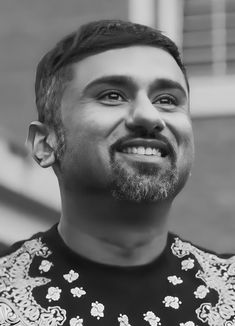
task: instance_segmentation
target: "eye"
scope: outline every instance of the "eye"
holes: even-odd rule
[[[97,96],[98,101],[104,104],[111,105],[118,105],[122,103],[127,101],[123,94],[120,93],[122,92],[114,91],[106,91]]]
[[[178,103],[177,99],[173,96],[168,94],[163,94],[165,95],[161,95],[156,98],[153,102],[153,104],[154,104],[166,107],[174,107],[178,105]]]

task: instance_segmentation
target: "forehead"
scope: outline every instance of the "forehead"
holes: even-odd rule
[[[125,75],[135,80],[135,82],[141,86],[147,86],[157,79],[168,79],[180,83],[187,93],[187,88],[184,75],[173,57],[167,52],[159,48],[148,46],[132,46],[130,47],[110,50],[93,55],[86,58],[73,65],[74,73],[74,86],[78,87],[81,89],[94,80],[103,77],[118,75]]]

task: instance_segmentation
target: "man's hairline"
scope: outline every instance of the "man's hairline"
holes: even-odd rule
[[[141,47],[148,47],[160,49],[167,53],[173,58],[177,65],[180,69],[183,75],[186,87],[188,98],[190,97],[190,91],[189,84],[187,76],[186,71],[183,70],[178,63],[175,57],[166,49],[160,46],[158,46],[154,44],[141,44],[135,43],[137,44],[133,44],[125,46],[121,46],[117,48],[113,48],[105,49],[105,50],[94,53],[88,54],[87,56],[77,60],[69,63],[64,66],[61,67],[60,70],[68,69],[68,73],[70,77],[70,78],[66,80],[67,85],[65,85],[64,91],[61,97],[61,102],[62,104],[63,97],[65,92],[67,88],[71,83],[74,79],[75,75],[75,68],[76,64],[80,63],[84,60],[85,60],[89,57],[91,57],[111,50],[126,49],[124,48],[136,47],[140,46]],[[184,65],[182,61],[182,65],[184,68]],[[52,76],[53,79],[56,73],[56,72],[55,72],[53,78]],[[61,104],[60,107],[61,109]]]

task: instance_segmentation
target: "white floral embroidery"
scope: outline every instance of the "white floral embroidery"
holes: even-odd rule
[[[233,321],[229,321],[225,322],[225,326],[235,326],[235,319],[231,320]]]
[[[204,285],[200,285],[194,293],[195,297],[201,299],[205,298],[208,293],[209,293],[209,289],[205,286]]]
[[[234,317],[234,311],[232,307],[228,304],[221,304],[221,306],[219,308],[219,312],[222,317],[227,320],[231,318],[232,317]],[[234,321],[235,323],[235,320]]]
[[[79,298],[87,293],[86,292],[83,288],[84,287],[78,288],[80,287],[74,287],[76,288],[72,288],[70,291],[73,295],[73,297],[77,297]]]
[[[155,326],[159,326],[161,325],[160,318],[155,315],[152,311],[149,311],[142,316],[144,316],[144,320],[148,322],[150,324],[148,325]]]
[[[163,301],[163,302],[165,306],[166,307],[170,307],[174,309],[179,309],[180,304],[182,303],[179,299],[178,297],[168,296],[166,296]]]
[[[186,271],[193,268],[194,266],[194,260],[190,258],[187,259],[182,261],[181,263],[182,267],[181,268]]]
[[[2,257],[1,259],[0,257],[0,266],[4,266],[7,261],[7,258],[6,257]]]
[[[176,238],[171,248],[173,254],[180,258],[184,257],[190,254],[194,256],[200,267],[195,276],[200,279],[205,283],[205,288],[216,291],[218,295],[218,301],[215,303],[203,302],[196,310],[196,315],[201,321],[209,326],[235,326],[235,276],[235,255],[227,259],[221,258],[213,254],[205,252],[188,243]],[[195,291],[197,295],[204,295],[205,291],[201,291]]]
[[[178,278],[175,274],[174,276],[168,276],[167,278],[170,284],[171,282],[174,286],[175,285],[183,283],[183,281],[179,276]]]
[[[200,306],[199,310],[196,311],[198,314],[199,319],[203,320],[203,319],[207,320],[208,324],[212,326],[215,325],[222,325],[220,326],[226,325],[223,321],[223,319],[218,311],[213,307],[212,307],[211,303],[205,303]]]
[[[5,270],[1,270],[0,268],[0,277],[6,276],[5,275],[6,271]],[[1,260],[0,262],[0,267],[1,265]]]
[[[60,298],[60,294],[62,290],[57,287],[52,287],[48,288],[48,295],[47,293],[46,297],[49,301],[50,303],[53,299],[53,301],[58,301]]]
[[[232,263],[227,270],[227,267],[225,264],[225,271],[226,269],[228,274],[228,275],[233,276],[235,276],[235,263]]]
[[[194,322],[190,321],[185,322],[187,323],[180,323],[180,326],[196,326]]]
[[[75,318],[70,319],[70,326],[83,326],[83,319],[78,316]]]
[[[35,299],[33,293],[34,289],[47,285],[51,280],[45,277],[31,277],[29,271],[35,257],[41,257],[46,260],[46,259],[51,253],[51,252],[46,245],[42,243],[41,238],[36,238],[31,240],[24,242],[20,248],[5,257],[0,259],[0,268],[1,272],[0,287],[0,324],[5,326],[10,325],[22,325],[22,320],[25,325],[57,325],[55,326],[63,325],[66,319],[66,311],[58,306],[48,306],[47,308],[43,308]]]
[[[96,302],[92,303],[92,305],[91,312],[90,312],[92,316],[97,318],[98,320],[102,317],[104,317],[104,306],[103,304],[98,302],[97,300]]]
[[[41,265],[40,263],[39,269],[41,273],[44,272],[48,272],[53,265],[53,263],[48,261],[49,260],[42,260]]]
[[[118,318],[119,324],[119,326],[132,326],[129,324],[129,320],[127,315],[124,315],[120,314]]]
[[[73,270],[70,270],[68,274],[64,274],[63,276],[65,280],[66,280],[70,283],[71,283],[78,279],[79,275],[78,273]]]

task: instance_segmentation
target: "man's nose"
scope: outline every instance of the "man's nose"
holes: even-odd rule
[[[166,126],[165,122],[162,117],[161,113],[157,107],[157,105],[153,105],[147,95],[145,96],[141,96],[133,102],[128,113],[128,115],[126,119],[126,127],[132,130],[139,129],[145,130],[143,131],[150,133],[154,131],[156,131],[161,132]]]

